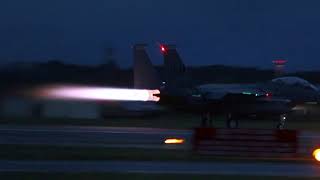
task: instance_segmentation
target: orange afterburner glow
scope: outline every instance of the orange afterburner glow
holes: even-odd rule
[[[159,90],[134,89],[112,88],[101,87],[79,86],[47,86],[49,87],[39,88],[34,92],[35,96],[44,98],[55,99],[64,99],[87,100],[98,100],[131,101],[158,101],[161,99],[155,95],[160,94]]]
[[[184,139],[169,138],[165,140],[164,143],[167,144],[183,144],[184,143]]]
[[[320,161],[320,149],[315,149],[313,152],[313,157],[316,159],[314,160]]]

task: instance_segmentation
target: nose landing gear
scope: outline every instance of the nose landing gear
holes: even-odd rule
[[[285,123],[287,119],[287,118],[286,114],[282,114],[281,116],[280,114],[279,124],[278,122],[277,129],[281,129],[280,130],[285,128]]]
[[[227,127],[230,128],[235,129],[233,128],[238,128],[239,124],[238,119],[237,119],[230,113],[228,114],[227,115]]]

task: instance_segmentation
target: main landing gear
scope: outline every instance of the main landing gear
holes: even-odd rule
[[[213,117],[212,113],[208,112],[207,113],[203,113],[201,116],[202,123],[202,127],[212,127],[213,125]]]
[[[213,127],[213,121],[214,115],[212,113],[206,112],[208,113],[203,113],[201,117],[202,123],[202,127]],[[229,114],[228,112],[226,120],[227,118],[226,124],[227,128],[237,128],[239,127],[239,123],[238,119],[234,118],[237,116],[235,116],[230,113]]]

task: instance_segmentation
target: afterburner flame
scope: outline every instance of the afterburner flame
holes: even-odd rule
[[[48,87],[40,88],[36,90],[36,96],[44,98],[57,99],[64,99],[87,100],[98,100],[131,101],[158,101],[161,99],[154,95],[161,94],[159,90],[134,89],[114,88],[97,87],[79,86],[50,86]]]

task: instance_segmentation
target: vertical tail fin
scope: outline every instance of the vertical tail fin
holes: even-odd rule
[[[176,45],[160,45],[160,48],[163,55],[164,61],[164,67],[165,77],[166,87],[170,89],[181,88],[189,87],[190,83],[186,75],[186,67],[176,49]]]
[[[137,44],[133,46],[134,70],[134,88],[141,89],[155,89],[159,88],[160,84],[159,78],[157,73],[153,66],[149,57],[146,51],[146,44]]]
[[[180,76],[180,77],[184,75],[186,71],[186,68],[176,49],[175,45],[161,45],[160,47],[164,58],[164,62],[165,74],[171,77],[175,77]]]

